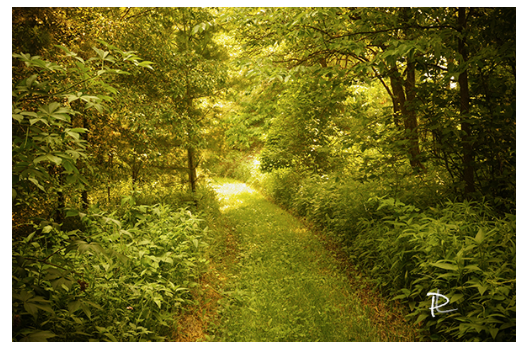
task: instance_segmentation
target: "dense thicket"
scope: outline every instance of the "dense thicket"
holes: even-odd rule
[[[424,337],[440,340],[515,340],[516,260],[515,226],[516,156],[516,8],[13,8],[13,108],[13,340],[160,339],[167,336],[168,316],[180,309],[165,309],[162,303],[176,297],[188,302],[187,290],[198,274],[205,247],[203,227],[194,214],[213,214],[215,203],[205,180],[208,175],[228,175],[251,182],[277,201],[339,239],[352,262],[376,282],[382,292],[409,307],[409,319],[420,324]],[[432,319],[426,292],[443,290],[459,310]],[[165,295],[148,289],[161,265],[173,275],[160,274]],[[132,321],[127,313],[139,299],[152,304]],[[130,289],[135,299],[118,302],[109,297]],[[104,306],[117,310],[114,316],[90,311]],[[104,286],[95,294],[86,291],[94,283]],[[129,262],[140,254],[139,263]]]

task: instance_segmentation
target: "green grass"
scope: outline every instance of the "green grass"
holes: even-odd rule
[[[237,244],[237,258],[225,265],[225,274],[231,276],[221,292],[225,297],[219,302],[222,306],[219,310],[221,322],[207,339],[224,341],[382,341],[377,327],[369,318],[370,312],[368,306],[363,306],[347,277],[339,268],[334,254],[324,246],[323,242],[290,214],[265,199],[262,195],[241,183],[225,179],[217,180],[215,188],[221,200],[221,210],[230,226]]]

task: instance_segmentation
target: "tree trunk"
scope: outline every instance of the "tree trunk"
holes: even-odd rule
[[[409,130],[407,136],[410,141],[408,151],[410,155],[410,163],[413,168],[419,168],[423,171],[425,171],[425,167],[421,163],[418,157],[420,154],[419,141],[417,128],[418,126],[415,106],[415,99],[416,95],[415,90],[415,64],[407,58],[407,74],[405,84],[406,101],[402,107],[404,122],[404,126],[406,130]]]
[[[138,156],[134,155],[134,158],[132,166],[131,165],[132,171],[132,189],[135,194],[136,190],[137,184],[138,183],[139,173],[142,167],[142,163],[141,162],[137,157]]]
[[[108,156],[107,173],[108,171],[107,186],[107,196],[108,202],[110,205],[111,199],[111,194],[110,177],[110,173],[112,169],[113,157],[114,156],[110,153]]]
[[[59,188],[57,192],[57,200],[58,204],[57,208],[55,212],[55,222],[60,223],[62,223],[64,219],[65,202],[65,198],[63,190],[64,188],[64,175],[61,174],[64,168],[60,167],[55,167],[54,166],[53,171],[57,177],[58,181],[58,184]]]
[[[83,190],[81,194],[82,202],[82,206],[83,210],[87,210],[89,205],[88,197],[88,193],[87,190]]]
[[[405,100],[405,95],[400,81],[399,74],[396,68],[392,68],[390,76],[390,83],[392,91],[391,97],[393,105],[393,114],[395,126],[399,129],[401,124],[400,120],[402,113],[401,105]]]
[[[471,194],[475,192],[474,169],[474,164],[473,149],[471,141],[472,137],[471,130],[471,126],[469,122],[470,107],[470,103],[468,79],[467,68],[459,76],[458,82],[460,87],[460,104],[461,126],[463,133],[462,143],[463,165],[463,177],[465,184],[465,195],[467,199],[471,198]],[[464,7],[458,9],[458,19],[459,31],[461,32],[465,30],[467,23],[466,12]],[[458,39],[458,51],[462,56],[464,63],[460,63],[461,66],[468,61],[468,55],[464,37]]]
[[[392,98],[393,104],[394,120],[397,127],[400,123],[400,118],[402,118],[406,132],[405,137],[409,142],[407,146],[407,151],[409,155],[410,165],[415,169],[419,169],[425,172],[425,168],[421,163],[418,157],[420,153],[419,142],[417,128],[417,118],[414,106],[415,96],[415,67],[413,62],[407,60],[406,78],[404,83],[397,69],[393,70],[390,76],[390,82],[392,90]]]
[[[81,195],[82,209],[87,210],[89,205],[88,198],[88,192],[85,187],[84,187],[81,193]],[[82,122],[82,127],[88,129],[88,122],[85,115],[84,117],[83,115]],[[88,143],[89,136],[87,131],[85,134],[84,140],[85,139]]]
[[[55,222],[60,223],[62,223],[64,219],[64,217],[65,201],[64,194],[61,189],[59,192],[58,190],[58,207],[56,210],[55,218]]]
[[[188,157],[188,161],[189,177],[189,181],[191,188],[192,192],[195,193],[196,189],[196,168],[194,160],[194,149],[190,147],[187,149]]]

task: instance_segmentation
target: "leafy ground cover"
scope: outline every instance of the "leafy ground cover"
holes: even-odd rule
[[[62,224],[44,220],[35,224],[33,232],[26,237],[16,237],[13,242],[13,341],[165,341],[171,339],[177,324],[174,317],[193,301],[191,292],[206,266],[207,232],[202,215],[185,208],[160,203],[151,205],[137,205],[131,196],[123,199],[123,214],[109,213],[92,206],[87,213],[76,213],[81,219],[78,230],[64,230]]]
[[[393,317],[392,322],[385,320],[385,325],[376,322],[377,307],[363,304],[361,297],[363,289],[358,287],[358,283],[351,284],[348,275],[341,269],[337,253],[326,247],[323,241],[292,216],[244,184],[233,180],[219,180],[215,188],[221,201],[221,210],[227,224],[223,226],[227,240],[224,244],[223,259],[216,263],[215,272],[217,278],[216,291],[218,317],[209,323],[207,332],[202,334],[203,340],[212,341],[379,341],[412,340],[413,330]]]
[[[370,182],[362,183],[346,178],[339,180],[338,176],[320,177],[313,175],[304,177],[290,170],[259,177],[260,183],[272,198],[299,216],[308,220],[317,228],[336,237],[343,251],[352,264],[365,273],[387,300],[398,300],[408,308],[407,318],[417,325],[422,340],[447,341],[516,341],[516,216],[511,214],[499,215],[485,202],[456,202],[425,198],[430,187],[407,187],[405,195],[392,190],[387,182]],[[431,299],[426,294],[439,290],[445,293],[456,310],[439,318],[431,315]]]

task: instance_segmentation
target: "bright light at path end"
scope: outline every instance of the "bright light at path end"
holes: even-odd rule
[[[225,196],[228,195],[235,195],[243,193],[252,193],[256,192],[253,189],[242,183],[227,183],[216,187],[215,190],[217,193]]]

